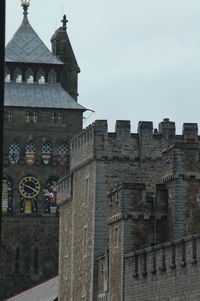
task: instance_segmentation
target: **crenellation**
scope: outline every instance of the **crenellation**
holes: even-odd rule
[[[168,139],[173,137],[174,136],[176,132],[175,131],[175,122],[170,121],[169,118],[164,118],[162,122],[159,123],[159,133],[163,136]]]
[[[198,141],[198,127],[197,123],[184,123],[183,126],[182,134],[184,137],[184,141],[187,143],[194,143]]]
[[[139,121],[138,125],[138,129],[137,131],[140,135],[149,133],[153,134],[153,122],[151,121]]]
[[[121,120],[117,120],[116,123],[115,127],[115,131],[117,136],[117,138],[124,138],[129,137],[131,132],[130,131],[130,121]]]
[[[71,142],[76,144],[70,155],[70,173],[73,178],[72,182],[73,192],[71,202],[64,202],[61,207],[71,209],[73,226],[70,230],[72,242],[73,262],[73,278],[71,284],[71,292],[73,291],[78,301],[81,297],[79,288],[84,284],[87,300],[146,301],[164,301],[168,290],[164,286],[171,288],[175,291],[172,281],[178,281],[192,269],[199,264],[200,237],[196,236],[191,240],[190,235],[200,231],[199,217],[200,213],[200,172],[199,149],[196,142],[186,139],[186,134],[189,139],[197,133],[197,125],[186,124],[184,135],[175,135],[175,123],[165,118],[159,125],[159,131],[154,131],[152,121],[140,121],[138,127],[138,133],[130,133],[130,121],[116,121],[115,132],[107,132],[107,124],[105,120],[96,121],[80,135]],[[84,235],[88,235],[87,246],[88,256],[84,254],[84,272],[86,269],[85,261],[88,265],[85,277],[79,276],[84,242],[83,229],[85,229]],[[103,288],[105,260],[100,255],[108,249],[108,285],[105,292]],[[181,297],[181,286],[177,285]],[[157,291],[155,300],[155,292],[152,287]]]
[[[198,235],[193,237],[182,239],[156,246],[152,248],[147,248],[133,253],[125,254],[125,300],[129,301],[132,300],[131,296],[140,296],[140,299],[134,299],[137,300],[148,300],[150,296],[157,296],[158,300],[164,300],[165,296],[172,299],[176,291],[176,295],[183,296],[189,290],[190,292],[187,299],[179,299],[182,300],[198,300],[194,298],[197,291],[193,290],[193,285],[189,287],[185,284],[192,276],[193,284],[197,284],[199,280],[199,274],[196,268],[200,254],[200,249],[197,248],[197,243],[199,244],[200,240],[200,236]],[[155,299],[149,299],[154,301]]]

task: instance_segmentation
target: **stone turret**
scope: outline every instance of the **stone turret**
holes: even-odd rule
[[[60,60],[64,62],[64,66],[61,77],[61,82],[64,89],[76,100],[77,100],[78,92],[78,74],[80,71],[80,69],[76,60],[66,29],[67,29],[66,23],[67,25],[68,19],[67,21],[65,14],[62,21],[63,25],[64,26],[59,27],[55,32],[51,39],[52,49],[52,53],[57,56]]]

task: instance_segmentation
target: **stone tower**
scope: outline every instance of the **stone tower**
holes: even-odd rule
[[[57,205],[56,181],[68,171],[69,161],[69,142],[72,137],[80,132],[82,128],[82,116],[85,108],[70,96],[71,91],[63,89],[60,81],[65,80],[70,85],[62,69],[68,70],[63,61],[49,51],[32,27],[28,19],[28,13],[29,1],[22,2],[24,16],[22,23],[11,40],[6,47],[5,96],[5,132],[4,155],[4,169],[2,205],[2,232],[0,270],[0,300],[13,295],[38,283],[57,275],[58,255],[58,219],[59,209]],[[66,59],[71,60],[71,55],[66,54]]]
[[[150,270],[153,278],[156,273],[156,266],[165,261],[165,254],[162,250],[162,260],[155,258],[155,248],[161,244],[177,239],[181,239],[199,232],[200,226],[199,220],[200,208],[200,179],[199,140],[197,124],[189,123],[184,123],[182,135],[175,135],[175,123],[166,118],[159,124],[159,129],[153,130],[153,123],[149,121],[139,121],[137,133],[130,133],[130,121],[116,121],[115,132],[111,133],[107,131],[107,122],[103,120],[98,120],[72,139],[70,149],[70,176],[59,180],[58,185],[58,199],[61,207],[60,216],[59,282],[60,286],[59,300],[63,301],[67,298],[74,301],[84,300],[91,301],[109,301],[136,300],[150,300],[136,297],[132,288],[133,276],[136,280],[133,284],[137,287],[138,276],[145,280]],[[176,269],[176,248],[173,243],[168,252],[168,262],[171,262],[170,269]],[[196,260],[196,241],[192,239],[192,257]],[[182,243],[180,248],[183,260],[184,265],[185,243]],[[147,259],[149,253],[153,254]]]
[[[52,53],[64,62],[64,68],[62,69],[61,76],[61,83],[64,89],[76,100],[77,100],[78,94],[78,74],[80,71],[80,69],[76,60],[70,41],[67,32],[67,26],[68,19],[67,21],[65,14],[62,21],[63,24],[64,25],[57,29],[51,39],[52,47]]]

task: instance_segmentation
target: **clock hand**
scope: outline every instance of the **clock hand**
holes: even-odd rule
[[[26,187],[32,190],[33,190],[33,191],[38,193],[39,191],[28,185],[24,184],[24,187]]]

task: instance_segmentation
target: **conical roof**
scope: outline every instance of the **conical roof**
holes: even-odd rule
[[[39,37],[30,24],[26,13],[24,13],[24,17],[21,25],[8,44],[7,44],[5,52],[5,62],[21,62],[34,63],[57,64],[63,64],[63,62],[53,55],[43,42]]]
[[[67,20],[66,19],[66,15],[64,15],[62,22],[63,22],[63,26],[57,29],[51,39],[51,42],[55,42],[55,48],[53,51],[53,52],[56,56],[58,52],[59,56],[59,58],[63,61],[68,68],[76,69],[79,73],[80,71],[80,69],[77,62],[73,49],[71,45],[69,37],[66,30],[67,29],[66,24],[69,21]]]

